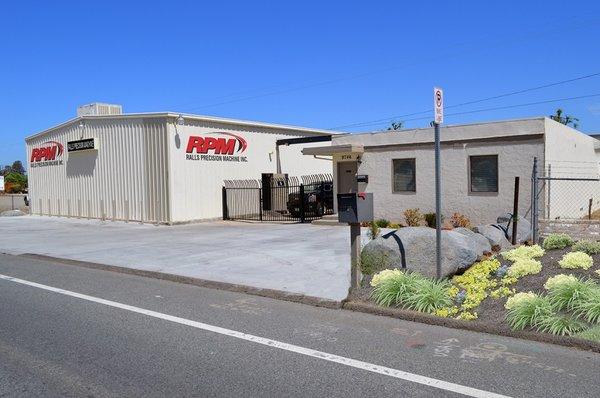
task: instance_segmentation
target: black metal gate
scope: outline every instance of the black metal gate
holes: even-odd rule
[[[260,180],[226,180],[222,190],[223,220],[277,221],[300,222],[308,222],[328,214],[333,214],[333,184],[331,175],[323,174],[300,177],[302,182],[296,177],[281,176],[281,177],[265,176]]]

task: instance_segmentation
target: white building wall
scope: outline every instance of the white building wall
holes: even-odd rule
[[[85,118],[85,128],[81,130],[78,122],[66,124],[41,135],[32,137],[26,141],[31,212],[37,214],[92,218],[164,222],[168,221],[168,206],[166,162],[166,135],[164,119],[141,118]],[[58,158],[63,164],[41,167],[31,163],[31,150],[49,141],[57,141],[63,145],[64,153]],[[97,140],[99,150],[68,153],[67,142],[92,137]]]
[[[222,189],[224,180],[252,179],[259,180],[262,173],[276,173],[276,139],[301,137],[307,135],[296,131],[255,126],[248,126],[186,118],[184,125],[176,125],[174,117],[169,124],[169,146],[171,205],[172,222],[183,222],[197,220],[217,219],[222,217]],[[190,136],[215,137],[231,138],[231,136],[219,135],[219,132],[234,134],[245,139],[248,145],[246,151],[232,155],[244,158],[248,161],[223,161],[191,160],[186,158],[186,150]],[[315,173],[331,173],[331,161],[311,158],[302,155],[301,150],[305,145],[280,146],[281,171],[292,176],[298,176]]]
[[[598,179],[600,155],[595,149],[598,145],[598,140],[579,131],[550,119],[545,119],[546,136],[545,162],[540,164],[541,168],[540,175],[547,175],[549,171],[551,177],[562,178]],[[600,182],[594,181],[579,181],[559,180],[557,181],[547,181],[543,187],[546,198],[540,204],[540,217],[551,219],[577,219],[587,217],[589,208],[589,200],[592,199],[592,211],[600,208]]]
[[[467,215],[474,224],[495,222],[499,215],[513,211],[514,176],[520,176],[519,214],[529,216],[531,184],[531,174],[533,159],[536,155],[543,163],[544,143],[542,136],[544,129],[543,118],[526,120],[459,126],[441,127],[442,143],[441,157],[442,165],[442,203],[443,215],[448,219],[455,211]],[[433,129],[414,130],[364,134],[352,134],[334,137],[332,145],[349,144],[358,144],[366,147],[358,168],[358,174],[369,175],[369,183],[361,187],[366,191],[374,193],[374,205],[375,217],[404,222],[403,211],[409,208],[419,208],[423,213],[435,212]],[[498,193],[469,193],[469,155],[498,155],[499,181]],[[392,159],[416,158],[416,193],[392,193]],[[469,137],[478,139],[470,142],[463,141]],[[505,138],[510,133],[515,138]],[[337,164],[332,169],[337,171]]]

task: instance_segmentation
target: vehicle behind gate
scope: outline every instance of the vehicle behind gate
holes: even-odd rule
[[[230,180],[224,182],[223,193],[223,219],[228,220],[281,221],[296,222],[305,222],[320,218],[324,215],[333,213],[333,188],[332,175],[318,175],[304,176],[300,179],[284,175],[272,177],[266,184],[265,179],[259,180]]]

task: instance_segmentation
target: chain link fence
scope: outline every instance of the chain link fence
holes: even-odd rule
[[[548,163],[541,168],[534,159],[532,178],[532,219],[533,237],[536,242],[539,237],[541,227],[542,233],[559,232],[572,232],[577,235],[584,235],[592,224],[600,224],[600,176],[597,162],[556,161]]]

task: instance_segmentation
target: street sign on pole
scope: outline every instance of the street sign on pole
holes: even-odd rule
[[[440,125],[443,121],[443,90],[434,86],[434,133],[435,165],[435,197],[436,219],[436,275],[439,280],[441,277],[441,220],[442,216],[441,209],[441,176],[440,145]]]
[[[435,119],[435,123],[440,124],[444,123],[443,122],[443,90],[437,87],[434,87],[434,99]]]

